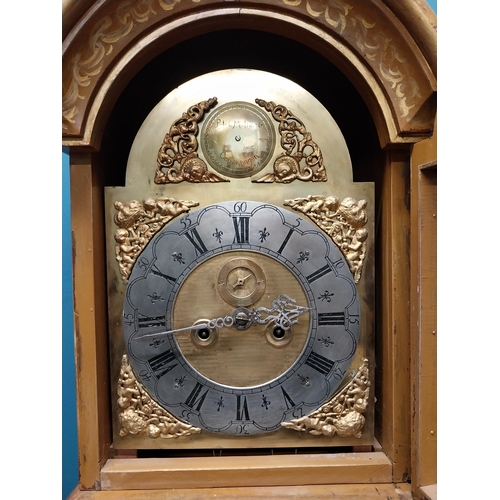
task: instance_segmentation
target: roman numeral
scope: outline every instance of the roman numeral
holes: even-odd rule
[[[199,394],[204,386],[201,383],[197,382],[195,386],[186,400],[185,404],[192,409],[199,412],[203,404],[208,393],[209,389],[206,389],[205,393]]]
[[[316,352],[312,351],[308,357],[305,363],[306,364],[325,376],[327,376],[333,367],[335,362],[323,356],[316,353]]]
[[[250,217],[246,216],[241,216],[239,217],[233,217],[233,222],[235,233],[235,237],[232,243],[239,243],[237,244],[245,243],[249,243],[249,225]]]
[[[318,313],[318,325],[335,325],[344,326],[345,322],[345,316],[344,312],[332,312],[328,313]]]
[[[168,275],[163,273],[158,269],[156,265],[151,269],[151,273],[165,279],[170,283],[173,285],[175,284],[176,280],[176,278],[174,278]]]
[[[157,379],[158,379],[167,373],[177,365],[177,364],[167,367],[167,365],[176,359],[174,354],[171,349],[149,359],[148,363]]]
[[[306,277],[307,281],[311,283],[327,274],[332,271],[332,270],[329,265],[325,265],[325,266],[319,269],[310,275]]]
[[[247,404],[247,400],[246,396],[237,395],[237,405],[236,420],[250,420],[248,408]]]
[[[278,252],[280,255],[288,243],[294,231],[294,229],[290,229],[280,247],[278,250]]]
[[[166,322],[165,321],[165,315],[161,315],[163,316],[149,317],[139,317],[138,320],[138,328],[142,328],[165,327]]]
[[[207,252],[207,249],[204,243],[196,229],[196,227],[188,232],[185,233],[186,236],[193,245],[198,256],[199,255],[200,255]]]
[[[282,393],[285,400],[286,405],[287,409],[288,410],[296,406],[294,402],[289,395],[281,385],[281,387]]]

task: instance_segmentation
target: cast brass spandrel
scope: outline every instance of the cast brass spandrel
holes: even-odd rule
[[[118,395],[119,419],[121,427],[119,432],[122,437],[128,436],[156,438],[176,438],[200,433],[201,429],[181,421],[165,410],[152,399],[148,393],[138,382],[128,361],[128,355],[123,355],[118,386]]]
[[[319,182],[325,182],[327,178],[322,152],[300,119],[290,112],[285,106],[257,98],[255,102],[268,111],[279,124],[278,128],[281,138],[281,146],[284,152],[275,159],[273,166],[273,173],[266,174],[259,178],[252,181],[258,183],[270,183],[274,182],[289,183],[295,180]]]
[[[199,130],[198,124],[202,119],[206,111],[217,103],[217,98],[215,97],[191,106],[183,115],[172,124],[169,131],[165,136],[157,156],[157,167],[154,180],[155,184],[167,184],[172,183],[176,184],[185,181],[193,183],[216,182],[229,182],[229,180],[209,171],[205,162],[198,155],[198,141],[197,137]]]
[[[366,241],[368,237],[368,232],[365,226],[368,220],[366,209],[367,203],[364,199],[357,201],[353,198],[347,196],[342,202],[334,196],[326,197],[322,196],[310,195],[305,198],[287,199],[283,204],[305,214],[332,238],[344,255],[354,278],[355,283],[359,282],[366,253]]]
[[[282,423],[283,427],[294,430],[309,433],[316,436],[322,436],[332,437],[337,434],[340,438],[353,436],[361,439],[365,418],[363,414],[367,409],[371,383],[369,377],[368,359],[364,359],[362,364],[353,378],[345,387],[316,411],[304,417],[287,422]]]
[[[168,222],[180,214],[188,212],[193,207],[198,206],[199,202],[178,200],[171,198],[162,197],[154,199],[149,198],[142,201],[132,200],[126,202],[114,201],[115,210],[114,223],[119,228],[115,230],[115,256],[118,263],[123,281],[127,280],[137,257],[150,239]]]

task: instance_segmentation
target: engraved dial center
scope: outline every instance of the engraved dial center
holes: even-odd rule
[[[210,333],[193,329],[174,334],[182,355],[194,369],[213,382],[235,387],[248,387],[268,382],[285,373],[298,358],[303,350],[309,334],[311,314],[307,310],[300,315],[298,322],[286,332],[282,339],[276,333],[276,319],[262,324],[252,320],[251,312],[265,307],[269,312],[261,311],[261,319],[279,315],[279,309],[273,310],[273,303],[285,290],[295,301],[293,305],[307,305],[308,301],[301,283],[279,262],[271,257],[246,251],[239,251],[228,254],[220,254],[205,261],[191,272],[180,289],[174,308],[174,329],[208,322],[214,318],[215,327],[207,329]],[[230,315],[234,318],[234,323],[230,326],[223,325],[223,318]],[[240,302],[251,302],[246,306]]]

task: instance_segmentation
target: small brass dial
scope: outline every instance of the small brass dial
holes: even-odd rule
[[[266,284],[264,272],[260,266],[255,262],[247,258],[236,258],[229,261],[221,268],[218,278],[218,289],[221,296],[227,303],[236,306],[247,306],[252,304],[259,300],[265,292]]]
[[[247,102],[229,102],[215,109],[207,118],[201,133],[201,144],[203,153],[207,162],[218,172],[226,176],[236,178],[243,178],[252,176],[264,168],[273,156],[276,142],[276,135],[273,123],[267,114],[257,106]]]

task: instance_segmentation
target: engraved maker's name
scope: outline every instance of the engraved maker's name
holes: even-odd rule
[[[216,119],[215,125],[217,130],[230,129],[251,129],[262,128],[265,124],[261,121],[259,121],[235,120],[226,121],[222,119]]]

